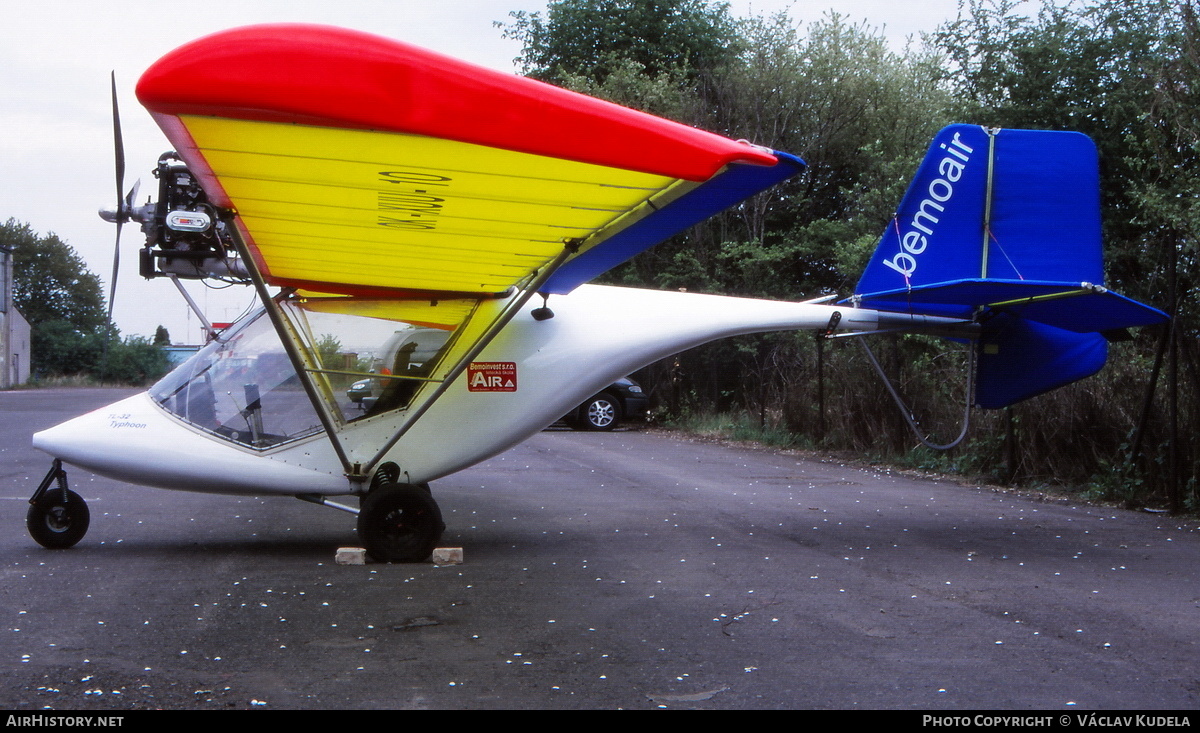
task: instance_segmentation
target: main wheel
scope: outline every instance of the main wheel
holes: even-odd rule
[[[371,490],[362,501],[357,523],[359,537],[371,558],[380,562],[420,562],[428,558],[440,539],[445,527],[440,510],[427,488],[406,484],[388,483]]]
[[[621,409],[617,400],[606,393],[601,393],[588,401],[580,408],[581,426],[586,430],[601,431],[613,430],[618,424],[621,416]]]
[[[58,549],[71,547],[80,541],[86,533],[90,522],[90,513],[84,500],[74,492],[67,489],[65,502],[62,489],[55,488],[47,491],[30,507],[27,513],[27,528],[33,539],[46,548]]]

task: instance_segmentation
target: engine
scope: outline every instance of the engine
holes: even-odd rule
[[[154,173],[159,189],[158,202],[135,206],[132,200],[136,193],[136,187],[119,213],[103,209],[100,216],[110,222],[133,220],[140,223],[147,240],[140,254],[140,274],[146,278],[172,275],[187,279],[213,278],[228,281],[245,281],[248,275],[233,245],[231,216],[211,204],[196,178],[174,151],[161,155]]]

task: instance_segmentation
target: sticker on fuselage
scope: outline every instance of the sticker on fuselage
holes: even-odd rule
[[[468,390],[474,392],[517,392],[517,371],[515,362],[472,362],[468,367],[467,373],[468,381]]]
[[[110,412],[107,416],[110,428],[115,429],[129,428],[138,429],[144,429],[147,427],[146,423],[136,421],[131,414],[127,413],[118,414]]]

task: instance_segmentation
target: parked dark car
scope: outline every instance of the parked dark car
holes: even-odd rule
[[[347,391],[347,396],[349,400],[365,408],[364,400],[373,397],[376,386],[376,380],[372,378],[368,378],[354,382]]]
[[[602,431],[615,429],[623,420],[633,420],[645,422],[649,406],[649,402],[640,385],[628,377],[623,377],[581,404],[562,418],[572,429]]]
[[[605,431],[614,429],[623,421],[629,420],[644,422],[648,414],[649,402],[640,385],[627,376],[616,381],[563,416],[562,421],[573,429],[582,430]],[[347,391],[347,398],[367,411],[374,403],[378,380],[370,377],[353,383]]]

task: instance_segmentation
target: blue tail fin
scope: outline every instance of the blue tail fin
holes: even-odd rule
[[[1097,150],[1089,138],[1079,133],[1020,130],[993,130],[971,125],[955,125],[940,130],[858,284],[853,301],[860,306],[885,311],[947,316],[973,320],[982,324],[975,402],[982,407],[1003,407],[1098,372],[1106,360],[1105,331],[1163,322],[1167,315],[1104,289]]]

